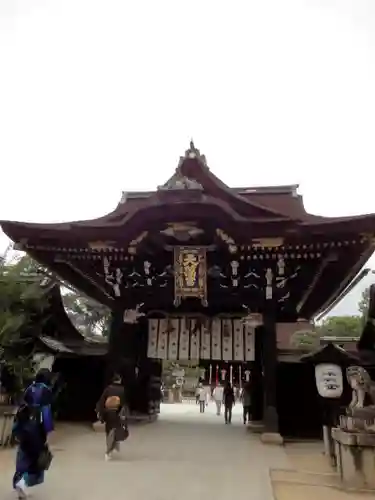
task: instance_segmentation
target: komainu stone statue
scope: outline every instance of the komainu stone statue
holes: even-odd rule
[[[372,381],[368,373],[363,367],[357,366],[349,366],[346,371],[347,379],[349,384],[352,389],[352,399],[347,410],[347,417],[342,419],[341,423],[347,428],[349,423],[350,423],[351,430],[365,430],[371,432],[375,432],[375,382]],[[366,394],[370,401],[370,405],[366,405]]]
[[[352,400],[347,409],[347,415],[340,415],[340,426],[332,428],[332,437],[335,443],[335,449],[337,469],[343,486],[348,489],[365,490],[375,491],[375,476],[374,472],[375,454],[375,384],[366,370],[359,366],[349,366],[346,371],[347,379],[352,389]]]
[[[343,487],[352,490],[368,490],[375,491],[375,476],[374,472],[375,454],[375,384],[365,369],[360,366],[350,366],[346,371],[346,376],[352,390],[352,400],[347,409],[347,415],[340,415],[340,426],[332,428],[332,435],[336,457],[337,470]]]

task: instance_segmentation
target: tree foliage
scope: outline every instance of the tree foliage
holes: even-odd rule
[[[326,336],[347,337],[359,337],[361,333],[363,327],[363,323],[362,316],[358,315],[356,316],[333,316],[326,319],[317,329],[318,333],[320,337]]]
[[[319,346],[319,335],[317,331],[312,329],[313,330],[306,330],[296,331],[292,336],[290,341],[292,346],[300,348],[313,349]]]
[[[110,312],[106,307],[85,296],[80,295],[79,293],[70,290],[63,294],[63,301],[65,309],[74,326],[86,337],[99,336],[107,337],[109,332]]]
[[[302,348],[315,348],[319,343],[319,339],[322,337],[339,337],[358,338],[361,336],[367,317],[369,306],[369,287],[363,291],[362,296],[358,304],[359,314],[354,316],[331,316],[326,318],[320,325],[316,325],[310,330],[298,331],[291,337],[291,345]]]
[[[39,280],[35,278],[35,274],[38,270],[38,264],[26,256],[8,261],[5,254],[0,261],[0,361],[14,376],[22,387],[24,380],[29,378],[33,368],[33,344],[31,340],[42,327],[43,309],[47,306]]]
[[[358,308],[361,316],[363,326],[365,322],[366,322],[369,308],[370,296],[370,288],[366,288],[363,292],[360,300],[358,304]]]
[[[17,385],[21,388],[30,377],[34,371],[35,338],[42,332],[44,323],[49,319],[46,314],[46,308],[49,304],[45,288],[43,284],[47,270],[43,268],[35,261],[27,255],[10,259],[6,254],[0,258],[0,364],[7,367],[17,381]],[[84,297],[74,290],[70,289],[65,294],[64,300],[67,311],[76,326],[84,335],[89,336],[96,334],[106,335],[109,317],[109,312],[104,307],[88,298]]]
[[[354,337],[360,337],[364,326],[367,320],[367,316],[369,307],[369,288],[366,288],[363,292],[360,300],[358,304],[358,308],[359,314],[354,316],[332,316],[325,319],[321,325],[317,327],[317,329],[319,336]]]

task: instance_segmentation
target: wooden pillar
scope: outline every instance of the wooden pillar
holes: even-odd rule
[[[277,346],[276,323],[276,304],[273,298],[265,301],[265,306],[263,314],[262,352],[263,368],[264,404],[263,424],[264,428],[262,436],[262,441],[267,443],[282,444],[282,438],[279,433],[279,426],[277,408]]]
[[[138,326],[134,333],[135,334],[133,345],[134,353],[134,357],[136,364],[134,370],[136,374],[135,384],[134,388],[136,396],[135,404],[135,408],[137,412],[143,415],[147,415],[149,412],[149,401],[150,403],[149,387],[151,368],[151,363],[147,356],[148,328],[148,322],[143,317],[138,321]]]
[[[115,374],[120,374],[123,365],[122,346],[122,334],[124,309],[120,305],[115,305],[111,312],[111,318],[108,341],[108,351],[107,356],[108,360],[107,371],[107,382],[108,384]]]
[[[153,360],[149,359],[150,368],[149,389],[148,397],[149,401],[149,416],[154,419],[160,412],[161,392],[162,370],[162,362],[159,360]]]
[[[251,372],[251,391],[252,413],[252,422],[261,422],[263,418],[263,388],[262,365],[262,327],[256,327],[255,332],[255,352],[254,363]]]
[[[124,385],[127,401],[131,411],[137,408],[136,374],[136,369],[138,358],[138,340],[137,338],[138,326],[137,322],[124,322],[124,308],[118,305],[113,308],[109,335],[108,358],[107,384],[115,374],[121,375]]]

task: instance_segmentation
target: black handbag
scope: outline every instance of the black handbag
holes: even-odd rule
[[[45,447],[40,454],[38,458],[37,464],[39,470],[47,471],[49,469],[53,459],[53,455],[48,447]]]
[[[116,435],[115,433],[116,441],[118,442],[122,442],[129,438],[129,430],[127,424],[128,423],[122,423],[120,427],[116,429]]]

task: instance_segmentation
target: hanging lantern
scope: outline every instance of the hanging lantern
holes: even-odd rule
[[[339,365],[326,363],[322,363],[315,366],[315,377],[317,389],[320,396],[324,398],[340,398],[343,392],[343,376],[341,367]]]

